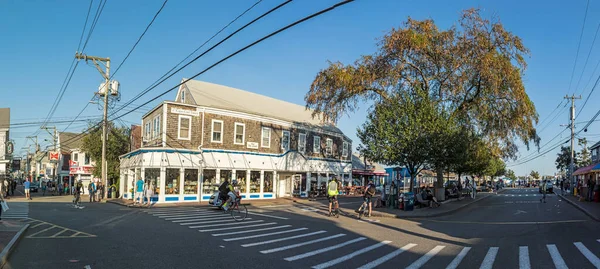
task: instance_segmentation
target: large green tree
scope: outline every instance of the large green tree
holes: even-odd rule
[[[119,156],[128,152],[130,148],[130,143],[129,139],[130,135],[130,129],[126,127],[115,127],[113,123],[109,122],[106,156],[107,164],[107,179],[109,184],[118,184],[120,173],[119,169],[120,165]],[[102,128],[95,128],[82,139],[82,150],[89,154],[95,163],[93,172],[93,176],[96,177],[101,178],[102,164],[101,160],[102,154]]]
[[[510,169],[509,168],[506,172],[505,177],[513,181],[517,180],[517,177],[514,171]]]
[[[580,138],[582,139],[578,139],[578,145],[582,147],[581,151],[579,153],[579,165],[582,166],[586,166],[591,165],[591,154],[587,145],[588,143],[587,138]]]
[[[562,146],[560,151],[561,152],[557,153],[557,157],[555,161],[556,168],[562,173],[567,172],[570,166],[571,156],[571,147],[569,146]],[[579,153],[578,152],[574,152],[574,164],[576,168],[578,165],[578,157]]]
[[[530,176],[534,179],[539,179],[540,177],[540,176],[539,172],[533,170],[530,172]]]

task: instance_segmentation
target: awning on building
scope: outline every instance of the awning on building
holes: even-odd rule
[[[372,176],[388,176],[388,174],[382,171],[363,170],[361,169],[353,169],[352,172],[353,175],[357,175]]]
[[[594,168],[595,165],[591,165],[587,166],[577,169],[573,175],[581,175],[586,174],[591,172],[592,168]]]
[[[592,167],[591,172],[600,172],[600,163],[596,164]]]

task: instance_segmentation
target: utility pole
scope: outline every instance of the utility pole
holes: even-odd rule
[[[39,149],[38,144],[37,142],[38,138],[37,136],[27,136],[26,139],[30,139],[35,143],[34,146],[33,156],[34,156],[36,155]],[[34,181],[34,179],[37,179],[37,175],[39,174],[39,170],[37,168],[36,171],[35,169],[36,173],[35,178],[34,176],[32,173],[31,183],[35,182]],[[29,172],[31,172],[31,168],[30,166]],[[28,156],[29,154],[29,147],[28,149]],[[34,137],[35,139],[35,140],[33,139]],[[35,157],[31,157],[33,158]]]
[[[107,122],[108,104],[109,89],[110,77],[110,58],[105,58],[93,56],[89,56],[81,54],[77,52],[75,57],[78,59],[91,60],[94,64],[99,72],[105,79],[105,84],[103,85],[104,93],[103,123],[102,130],[102,158],[101,162],[102,174],[102,184],[106,189],[107,181],[107,171],[106,154],[107,132],[108,126]],[[103,71],[99,63],[104,63],[105,67],[105,71]],[[103,199],[106,199],[107,193],[105,190]]]
[[[55,153],[57,150],[57,140],[58,136],[56,127],[43,127],[42,129],[46,130],[52,137],[52,139],[54,151]],[[53,180],[56,180],[57,186],[60,185],[60,181],[56,176],[57,162],[52,162],[53,164],[53,176],[52,174]],[[53,129],[53,132],[48,131],[48,129]],[[59,158],[60,160],[60,156],[59,154]]]
[[[575,103],[574,103],[576,99],[581,99],[581,96],[577,97],[574,95],[570,96],[566,95],[563,99],[570,99],[571,101],[570,121],[571,121],[570,125],[571,131],[571,147],[570,166],[570,170],[569,168],[570,173],[569,177],[571,182],[571,192],[574,193],[575,185],[576,185],[574,174],[574,150],[575,128],[574,122],[575,118]]]

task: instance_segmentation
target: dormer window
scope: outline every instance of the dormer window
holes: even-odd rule
[[[186,98],[185,94],[185,90],[182,90],[181,93],[181,102],[184,103],[185,103],[185,96]]]

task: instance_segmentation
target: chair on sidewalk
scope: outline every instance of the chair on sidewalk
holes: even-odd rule
[[[423,199],[421,194],[419,193],[415,195],[419,208],[423,207],[424,206],[429,207],[431,202],[432,201],[430,201]]]

